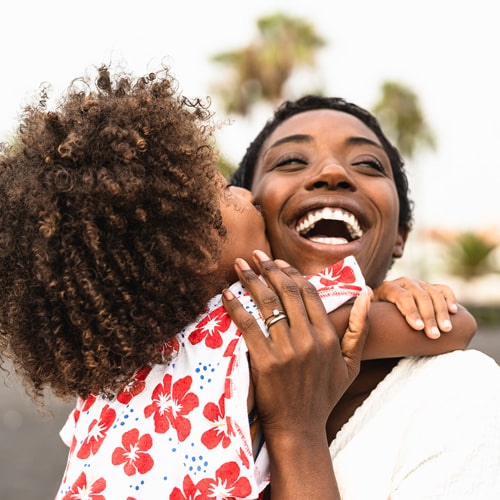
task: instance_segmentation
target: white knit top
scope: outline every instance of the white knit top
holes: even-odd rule
[[[352,418],[346,423],[330,446],[336,476],[343,500],[430,500],[500,500],[500,366],[492,359],[479,351],[467,350],[431,357],[415,357],[403,359],[379,385],[356,411]]]

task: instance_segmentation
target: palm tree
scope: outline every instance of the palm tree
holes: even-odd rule
[[[462,278],[468,281],[476,277],[495,272],[496,270],[490,260],[490,256],[499,244],[490,241],[476,232],[466,231],[460,233],[457,237],[447,243],[447,261],[451,274]]]
[[[257,19],[258,34],[255,40],[242,48],[213,55],[211,60],[226,67],[228,71],[219,82],[212,86],[211,93],[220,100],[226,113],[249,116],[257,103],[262,102],[267,103],[274,107],[286,99],[295,98],[290,92],[290,79],[302,69],[309,69],[308,84],[315,82],[314,75],[317,64],[316,58],[318,51],[328,43],[317,33],[312,24],[301,18],[294,18],[282,13],[276,13]],[[373,112],[405,158],[411,158],[422,146],[434,149],[436,145],[434,136],[424,117],[417,95],[410,88],[395,82],[385,82],[381,88],[381,96],[374,107]],[[225,174],[230,173],[233,167],[222,158],[221,167]],[[299,92],[322,94],[322,88],[308,88]]]
[[[269,102],[274,106],[286,98],[286,85],[295,70],[304,67],[315,68],[317,51],[326,44],[325,40],[317,34],[313,26],[308,22],[300,18],[293,18],[281,13],[260,18],[257,22],[259,34],[257,38],[247,46],[240,49],[213,55],[212,61],[226,66],[230,71],[230,76],[214,86],[211,92],[220,98],[228,114],[248,115],[252,107],[259,101]]]
[[[417,150],[427,147],[433,150],[436,148],[436,140],[434,134],[426,121],[417,96],[409,87],[399,83],[388,81],[381,86],[381,96],[372,110],[380,121],[383,128],[395,143],[402,155],[408,158],[414,157]]]

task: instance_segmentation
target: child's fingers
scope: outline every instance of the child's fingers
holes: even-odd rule
[[[453,314],[458,311],[455,295],[449,287],[445,285],[435,285],[422,282],[421,286],[424,291],[431,298],[434,313],[438,326],[439,330],[443,332],[448,332],[453,328],[450,320],[450,313]],[[423,317],[424,323],[427,320]]]
[[[445,285],[435,285],[417,280],[411,280],[408,286],[408,290],[413,294],[419,313],[425,325],[424,330],[426,334],[429,338],[438,338],[441,332],[449,332],[452,327],[450,319],[450,312],[456,312],[457,308],[454,294],[450,288]]]
[[[393,302],[411,327],[417,330],[423,330],[428,337],[434,339],[439,337],[441,332],[448,332],[451,328],[449,312],[454,310],[456,313],[456,304],[454,295],[450,288],[443,285],[431,285],[419,280],[404,278],[399,278],[395,280],[383,282],[375,291],[375,299]]]
[[[432,296],[435,303],[435,306],[438,323],[441,324],[442,320],[449,320],[449,314],[455,314],[458,310],[457,300],[453,291],[449,286],[441,284],[431,284],[423,282],[422,287]],[[441,304],[443,300],[446,307],[438,308],[437,303]]]
[[[414,296],[403,283],[404,278],[400,278],[392,281],[384,281],[381,285],[374,289],[374,300],[381,300],[395,304],[398,309],[405,318],[410,326],[416,330],[423,330],[425,325],[419,312]]]

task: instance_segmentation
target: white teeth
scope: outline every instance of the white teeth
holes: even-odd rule
[[[351,238],[356,239],[360,238],[363,234],[358,221],[355,216],[351,213],[339,208],[325,207],[316,211],[310,212],[300,219],[296,225],[296,229],[299,234],[303,234],[313,229],[317,222],[321,220],[327,220],[340,221],[345,223],[351,237]],[[331,244],[336,244],[347,243],[343,238],[323,238],[311,238],[312,240]],[[318,241],[320,240],[330,240],[328,241]]]
[[[319,243],[330,245],[340,245],[348,243],[348,241],[344,238],[324,237],[311,237],[310,240]]]

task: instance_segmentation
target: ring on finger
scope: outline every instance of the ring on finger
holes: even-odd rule
[[[265,318],[264,320],[266,328],[268,329],[273,325],[283,319],[288,319],[288,317],[284,311],[281,311],[277,309],[274,309],[269,317]]]

